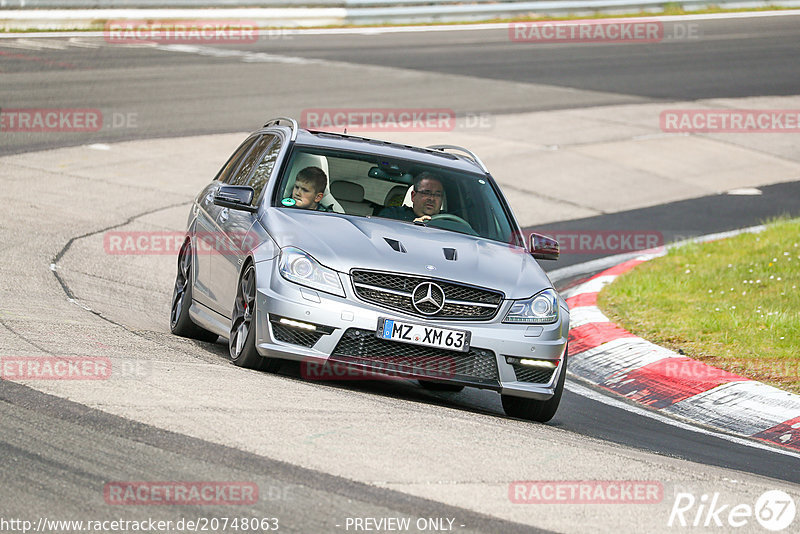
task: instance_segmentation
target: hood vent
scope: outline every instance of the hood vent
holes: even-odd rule
[[[405,253],[407,252],[405,248],[401,242],[397,240],[385,237],[384,239],[390,247],[396,251],[401,253]]]
[[[453,248],[443,248],[444,255],[447,260],[452,261],[456,261],[457,259],[457,250]]]

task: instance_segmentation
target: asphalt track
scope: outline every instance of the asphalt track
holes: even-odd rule
[[[800,77],[797,54],[800,32],[796,17],[770,19],[717,21],[702,25],[703,40],[652,45],[550,46],[509,43],[505,32],[486,31],[348,36],[294,36],[244,47],[248,52],[386,67],[386,78],[372,70],[363,78],[315,80],[313,65],[302,79],[279,79],[281,62],[267,57],[263,69],[224,58],[173,50],[92,46],[43,47],[7,49],[0,40],[1,107],[95,107],[121,114],[135,113],[137,126],[106,129],[95,134],[4,134],[0,155],[88,143],[244,131],[254,128],[265,117],[277,114],[299,115],[306,107],[418,106],[455,108],[460,114],[479,113],[503,114],[667,100],[796,94]],[[334,522],[348,516],[380,517],[392,514],[457,517],[467,531],[528,531],[529,527],[492,518],[477,512],[346,479],[110,415],[21,386],[1,383],[3,514],[10,517],[47,515],[65,518],[96,509],[98,483],[117,477],[135,480],[235,479],[256,474],[260,488],[288,488],[292,497],[265,501],[247,512],[292,518],[283,529],[296,532],[330,531]],[[796,458],[665,425],[567,391],[559,414],[548,427],[665,456],[799,484]],[[758,197],[715,195],[541,225],[551,229],[586,229],[645,228],[661,230],[666,240],[753,225],[772,215],[800,214],[800,188],[797,182],[762,187]],[[430,394],[408,384],[342,385],[343,389],[376,397],[503,419],[497,400],[469,390],[459,395]],[[454,92],[460,75],[536,86],[533,94],[513,88],[493,99],[484,94]],[[450,86],[424,87],[409,85],[398,68],[454,75]],[[171,508],[165,517],[219,514],[219,510],[199,509]],[[553,267],[579,263],[597,256],[574,253]],[[223,362],[223,346],[201,346],[217,364]],[[296,381],[298,373],[289,365],[282,376]],[[127,508],[125,517],[141,517],[141,509]],[[567,520],[557,530],[571,531]],[[118,508],[102,514],[120,515]]]
[[[800,29],[796,16],[665,23],[665,32],[678,33],[671,25],[680,24],[696,38],[666,40],[661,43],[604,44],[570,43],[547,44],[509,41],[508,29],[351,35],[276,33],[249,45],[214,44],[217,55],[194,53],[191,45],[169,44],[156,48],[137,46],[111,46],[101,37],[44,38],[0,47],[0,102],[4,108],[47,106],[97,108],[106,111],[106,128],[95,134],[67,133],[41,135],[7,133],[0,148],[0,154],[101,141],[251,131],[267,118],[280,114],[300,117],[304,108],[381,107],[452,108],[457,114],[502,114],[632,103],[796,94],[800,83],[799,65]],[[343,71],[341,79],[311,68],[300,76],[287,76],[275,65],[320,60],[387,68],[383,70]],[[501,95],[459,91],[457,76],[516,83]],[[456,77],[449,83],[419,86],[420,81],[406,73],[423,71]],[[358,87],[359,96],[353,99],[348,88]],[[242,51],[241,55],[225,56],[225,50]],[[134,124],[121,120],[134,113]],[[115,113],[121,119],[111,124]]]

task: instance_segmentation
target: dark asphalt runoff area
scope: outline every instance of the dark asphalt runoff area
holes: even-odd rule
[[[796,94],[800,85],[800,17],[697,21],[700,39],[649,44],[549,45],[510,42],[507,30],[487,30],[366,35],[295,35],[234,47],[240,50],[315,60],[338,61],[576,89],[574,98],[499,100],[490,95],[452,94],[448,106],[462,113],[510,113],[627,103]],[[259,517],[281,517],[281,532],[338,531],[334,524],[350,516],[457,517],[466,532],[538,532],[530,528],[438,503],[312,471],[123,419],[4,381],[0,385],[0,467],[6,516],[70,515],[142,518],[142,508],[104,506],[98,490],[118,473],[121,478],[147,480],[256,480],[261,488],[275,488],[278,496],[240,512]],[[298,115],[307,107],[354,106],[352,94],[316,88],[313,73],[296,80],[275,79],[276,63],[231,62],[228,58],[153,49],[105,46],[100,38],[85,38],[85,42],[98,41],[97,46],[11,50],[0,45],[0,108],[101,108],[107,117],[136,116],[136,123],[89,133],[32,134],[4,133],[0,139],[0,155],[91,143],[248,131],[274,115]],[[565,391],[561,408],[550,425],[571,432],[653,452],[800,484],[797,459],[668,425]],[[545,225],[548,230],[642,229],[661,232],[664,241],[750,226],[779,215],[800,216],[800,182],[763,187],[761,196],[717,195],[652,207]],[[479,391],[468,390],[458,395],[431,393],[401,383],[382,388],[359,385],[375,393],[502,416],[498,401]],[[148,510],[160,518],[221,515],[208,508],[188,507]],[[412,106],[420,101],[405,100],[401,79],[389,95],[366,95],[363,106],[400,101]],[[600,256],[572,254],[544,267],[549,270],[588,261]]]

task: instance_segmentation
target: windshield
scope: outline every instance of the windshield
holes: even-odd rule
[[[502,242],[517,244],[505,202],[498,195],[487,176],[439,167],[408,160],[390,159],[378,155],[300,147],[294,150],[277,189],[274,205],[286,209],[312,209],[320,212],[339,213],[361,217],[381,217],[411,224],[415,223]]]

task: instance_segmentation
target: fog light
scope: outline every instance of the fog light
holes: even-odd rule
[[[553,369],[557,366],[557,362],[550,360],[521,359],[520,361],[521,365],[544,368]]]
[[[531,367],[535,367],[547,369],[554,369],[557,367],[559,360],[544,360],[524,358],[520,358],[507,356],[505,361],[509,364],[514,365],[521,365]]]
[[[312,331],[316,331],[318,329],[315,325],[285,318],[282,318],[278,321],[282,324],[293,327]]]

